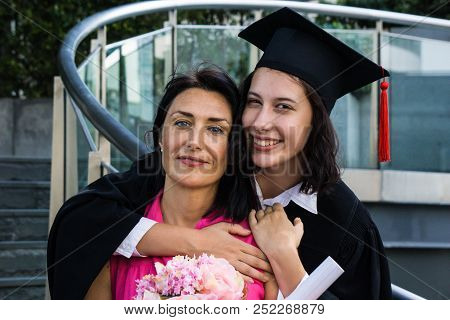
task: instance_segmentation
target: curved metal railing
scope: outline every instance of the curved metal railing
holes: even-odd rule
[[[410,24],[446,28],[450,28],[450,21],[439,19],[377,10],[321,4],[286,1],[242,1],[238,0],[216,1],[187,0],[179,1],[150,1],[124,5],[97,13],[83,20],[68,32],[58,55],[58,64],[62,79],[67,91],[76,104],[99,132],[103,135],[126,156],[130,159],[135,159],[146,152],[146,146],[140,141],[124,126],[113,118],[99,102],[79,76],[75,62],[75,53],[80,43],[91,33],[100,27],[128,18],[162,11],[178,9],[214,8],[219,9],[259,9],[270,8],[274,9],[286,6],[305,12],[388,22],[402,24]]]
[[[149,1],[125,5],[103,11],[86,18],[69,31],[58,54],[58,63],[62,80],[74,107],[75,112],[86,137],[91,151],[98,151],[89,133],[81,113],[87,118],[102,135],[127,157],[132,160],[147,152],[145,145],[121,123],[112,117],[110,113],[104,108],[80,77],[75,62],[75,54],[79,45],[89,34],[106,25],[128,18],[163,11],[182,9],[275,9],[288,6],[306,13],[312,13],[379,21],[407,25],[418,25],[450,29],[450,21],[439,19],[377,10],[321,4],[286,1],[243,1],[239,0],[215,1],[188,0],[178,1]],[[394,299],[424,299],[395,285],[392,285]],[[109,163],[101,162],[102,166],[110,172],[117,171]]]

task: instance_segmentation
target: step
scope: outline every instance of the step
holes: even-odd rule
[[[45,288],[46,276],[40,276],[38,277],[20,277],[0,278],[0,299],[13,300],[41,300],[45,299]]]
[[[4,181],[0,181],[0,208],[5,209],[44,209],[49,207],[50,187],[50,181]]]
[[[0,278],[17,277],[44,276],[45,278],[47,245],[46,241],[0,241]]]
[[[50,180],[51,166],[51,159],[47,158],[38,158],[16,157],[0,157],[0,180],[23,180],[27,181],[36,180],[42,180],[46,181]]]
[[[37,240],[46,241],[48,236],[48,209],[0,209],[0,241],[14,241]]]

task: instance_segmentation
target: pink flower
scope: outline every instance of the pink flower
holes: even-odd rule
[[[241,275],[230,265],[228,261],[222,258],[214,258],[200,265],[200,269],[202,270],[202,276],[203,288],[200,292],[204,294],[215,294],[219,300],[233,300],[242,299],[245,284]]]
[[[227,260],[203,254],[197,258],[177,256],[168,262],[165,266],[160,263],[155,263],[156,275],[146,275],[141,280],[137,280],[136,300],[147,300],[160,299],[162,296],[170,299],[179,300],[221,300],[244,299],[246,290],[244,281],[242,277]]]

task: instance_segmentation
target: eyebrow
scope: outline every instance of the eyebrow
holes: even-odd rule
[[[287,97],[278,97],[276,98],[275,99],[275,100],[280,101],[289,101],[293,103],[299,103],[295,100]],[[248,95],[253,95],[257,97],[258,98],[262,99],[261,95],[258,94],[258,93],[251,91],[250,92],[249,90]]]
[[[224,118],[211,117],[206,120],[213,122],[225,122],[229,124],[229,122],[228,120]],[[191,113],[183,111],[176,111],[169,116],[172,116],[178,113],[182,115],[190,118],[194,118],[194,115]]]

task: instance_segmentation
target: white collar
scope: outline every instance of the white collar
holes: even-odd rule
[[[268,206],[272,206],[276,203],[280,203],[284,208],[288,205],[290,201],[292,201],[309,212],[314,214],[318,214],[317,205],[317,193],[310,194],[306,194],[298,191],[302,183],[300,183],[283,192],[275,197],[270,199],[263,199],[262,191],[255,177],[255,183],[257,195],[260,203],[263,207]]]

